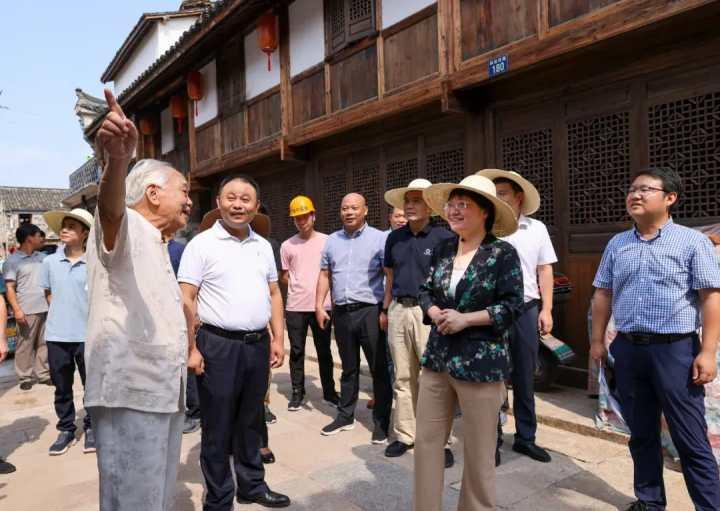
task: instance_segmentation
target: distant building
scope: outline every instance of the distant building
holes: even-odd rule
[[[0,187],[0,259],[6,259],[12,247],[16,247],[15,231],[21,223],[29,222],[38,225],[46,234],[48,244],[55,244],[59,241],[57,233],[50,231],[41,214],[52,209],[63,208],[62,200],[67,195],[68,189],[46,188],[12,187]]]

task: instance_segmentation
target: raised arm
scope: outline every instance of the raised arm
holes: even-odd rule
[[[96,137],[97,152],[104,164],[104,170],[101,177],[99,188],[97,209],[102,229],[105,248],[109,251],[113,250],[125,209],[125,180],[129,163],[137,146],[138,134],[136,127],[126,116],[114,96],[109,90],[105,88],[105,95],[109,108],[109,112],[100,128]]]

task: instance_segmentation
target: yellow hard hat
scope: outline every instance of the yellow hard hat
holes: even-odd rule
[[[292,199],[289,206],[289,216],[294,217],[306,214],[315,212],[315,208],[311,199],[308,197],[300,195]]]

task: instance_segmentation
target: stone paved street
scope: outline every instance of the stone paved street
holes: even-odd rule
[[[354,430],[332,437],[322,437],[318,430],[332,418],[332,410],[321,402],[316,363],[307,362],[309,402],[300,412],[286,412],[290,386],[287,364],[273,376],[272,409],[278,416],[278,422],[270,427],[270,441],[278,461],[268,467],[267,478],[272,488],[289,494],[293,500],[292,510],[323,511],[369,511],[410,510],[413,459],[411,454],[391,460],[383,456],[383,446],[370,445],[370,415],[365,406],[369,395],[364,391],[358,410],[360,424]],[[622,510],[632,499],[632,467],[626,448],[620,444],[540,425],[538,443],[552,450],[552,464],[539,464],[510,451],[511,435],[506,435],[502,466],[498,469],[498,501],[501,509],[517,511],[536,510]],[[82,453],[81,444],[77,444],[64,456],[50,458],[46,451],[56,436],[51,387],[37,386],[28,392],[21,392],[7,380],[0,387],[0,455],[6,456],[19,468],[15,474],[0,477],[0,509],[10,511],[40,510],[49,511],[97,511],[97,480],[95,456]],[[200,510],[203,487],[198,461],[200,432],[184,437],[175,509],[179,511]],[[462,419],[456,422],[457,443],[453,447],[458,463],[446,473],[445,510],[455,510],[462,467]],[[671,511],[680,511],[692,509],[679,473],[665,471]],[[554,393],[552,407],[541,398],[538,403],[540,413],[558,406],[563,394]],[[236,505],[236,509],[253,510],[260,507]],[[368,391],[370,381],[364,377],[363,386]],[[512,432],[512,423],[505,429]]]

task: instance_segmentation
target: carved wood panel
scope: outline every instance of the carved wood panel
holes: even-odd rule
[[[512,135],[501,137],[500,157],[502,169],[513,170],[532,182],[538,190],[541,197],[541,208],[533,216],[550,226],[554,225],[554,205],[552,133],[549,128]]]
[[[347,176],[344,161],[342,163],[336,162],[332,163],[328,163],[327,168],[321,163],[320,183],[321,199],[321,217],[319,220],[325,233],[329,234],[341,228],[341,222],[339,214],[340,210],[340,204],[343,196],[348,193],[348,189]]]
[[[384,210],[382,197],[384,190],[380,181],[380,168],[378,154],[378,150],[362,152],[351,155],[352,191],[362,194],[365,197],[368,208],[367,222],[376,228],[380,228],[380,224],[382,212]]]
[[[261,202],[267,209],[271,220],[271,236],[281,243],[293,235],[296,231],[292,220],[288,215],[288,209],[291,199],[296,195],[304,191],[304,167],[299,167],[283,173],[282,175],[275,174],[259,179]]]
[[[649,157],[651,166],[667,166],[677,171],[682,178],[684,191],[675,214],[680,218],[720,217],[720,201],[717,194],[720,189],[720,91],[699,96],[695,96],[650,106],[648,113],[649,139]]]
[[[629,111],[567,123],[567,133],[569,184],[569,205],[568,212],[571,225],[613,223],[627,220],[625,201],[630,172],[630,136]]]
[[[330,55],[344,48],[349,44],[370,34],[375,30],[375,0],[327,0],[325,4],[326,52]]]

